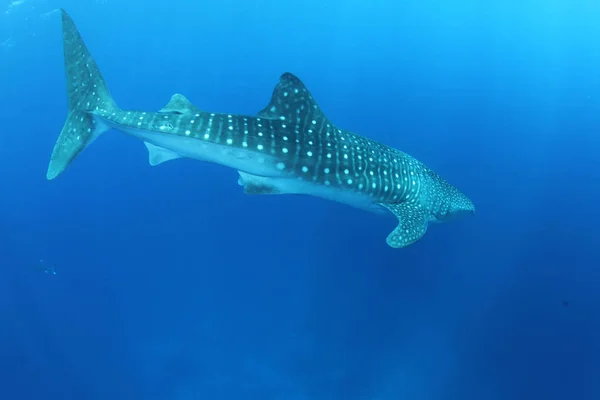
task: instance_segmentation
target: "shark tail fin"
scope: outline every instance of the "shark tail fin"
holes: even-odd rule
[[[68,99],[68,116],[53,149],[46,176],[48,180],[52,180],[62,173],[79,153],[80,153],[101,134],[110,129],[103,121],[102,117],[105,117],[119,110],[111,96],[107,86],[97,66],[70,16],[61,8],[64,58]]]

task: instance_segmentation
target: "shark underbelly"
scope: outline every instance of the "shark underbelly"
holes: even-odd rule
[[[138,129],[119,124],[109,123],[111,127],[135,137],[158,148],[165,150],[174,154],[170,159],[181,157],[213,163],[246,172],[250,174],[271,177],[284,177],[285,175],[278,167],[278,161],[276,157],[237,147],[227,146],[199,139]]]
[[[307,195],[333,201],[378,214],[385,214],[387,210],[374,201],[372,197],[362,193],[338,187],[325,185],[298,177],[273,177],[253,175],[238,170],[240,176],[238,180],[238,184],[244,187],[245,192],[249,194],[294,194]]]
[[[121,124],[109,123],[111,127],[137,138],[158,148],[166,150],[178,156],[217,164],[238,170],[240,178],[237,182],[251,194],[251,186],[260,193],[283,194],[294,194],[307,195],[333,201],[376,213],[385,213],[385,209],[373,201],[373,197],[363,193],[332,186],[327,186],[301,178],[289,173],[285,173],[278,168],[280,161],[275,157],[236,147],[226,146],[197,139],[164,134],[156,132],[132,128]]]
[[[289,171],[284,172],[277,166],[282,164],[278,158],[268,155],[241,148],[223,145],[184,136],[160,133],[131,127],[109,121],[103,121],[110,127],[118,130],[174,155],[170,159],[182,157],[213,163],[238,170],[240,176],[238,183],[250,194],[256,193],[265,194],[292,194],[307,195],[333,201],[356,208],[383,215],[387,210],[374,201],[373,197],[360,192],[349,190],[339,187],[326,185],[297,176]]]

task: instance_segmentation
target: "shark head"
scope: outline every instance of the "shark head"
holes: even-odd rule
[[[475,215],[475,207],[472,201],[464,194],[457,189],[453,187],[453,193],[447,198],[446,207],[441,208],[436,211],[433,216],[439,221],[444,222],[450,221],[469,215]]]
[[[430,220],[433,222],[445,222],[452,221],[467,215],[475,215],[475,205],[468,197],[454,186],[444,180],[430,170],[427,175],[427,179],[425,179],[428,196],[424,197],[429,204],[426,204],[430,214]]]

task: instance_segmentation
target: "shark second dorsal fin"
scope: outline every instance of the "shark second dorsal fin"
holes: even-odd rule
[[[298,123],[299,125],[327,119],[309,91],[299,78],[290,73],[284,73],[280,78],[280,80],[274,89],[271,100],[263,110],[258,113],[258,117],[264,118],[285,120]]]
[[[387,244],[394,248],[402,248],[412,244],[419,240],[426,232],[428,223],[425,210],[417,205],[406,203],[379,203],[384,207],[394,214],[398,218],[399,224],[388,236],[386,240]]]
[[[166,113],[189,114],[193,114],[201,112],[198,108],[193,105],[186,97],[180,94],[174,94],[166,105],[159,112]]]

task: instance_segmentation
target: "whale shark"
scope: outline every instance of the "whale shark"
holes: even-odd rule
[[[418,160],[403,152],[340,127],[330,121],[303,82],[291,73],[283,73],[275,87],[268,105],[255,115],[210,112],[197,108],[183,95],[176,93],[160,111],[121,110],[114,102],[107,85],[71,17],[61,8],[64,59],[68,100],[68,115],[53,149],[46,176],[49,181],[59,176],[80,153],[104,132],[114,129],[142,140],[148,149],[149,163],[153,166],[182,157],[218,164],[238,170],[238,182],[246,194],[299,194],[315,196],[371,211],[390,211],[398,220],[398,225],[387,237],[387,244],[394,248],[402,248],[417,242],[426,232],[429,222],[443,222],[464,214],[474,214],[475,206],[468,197]]]

